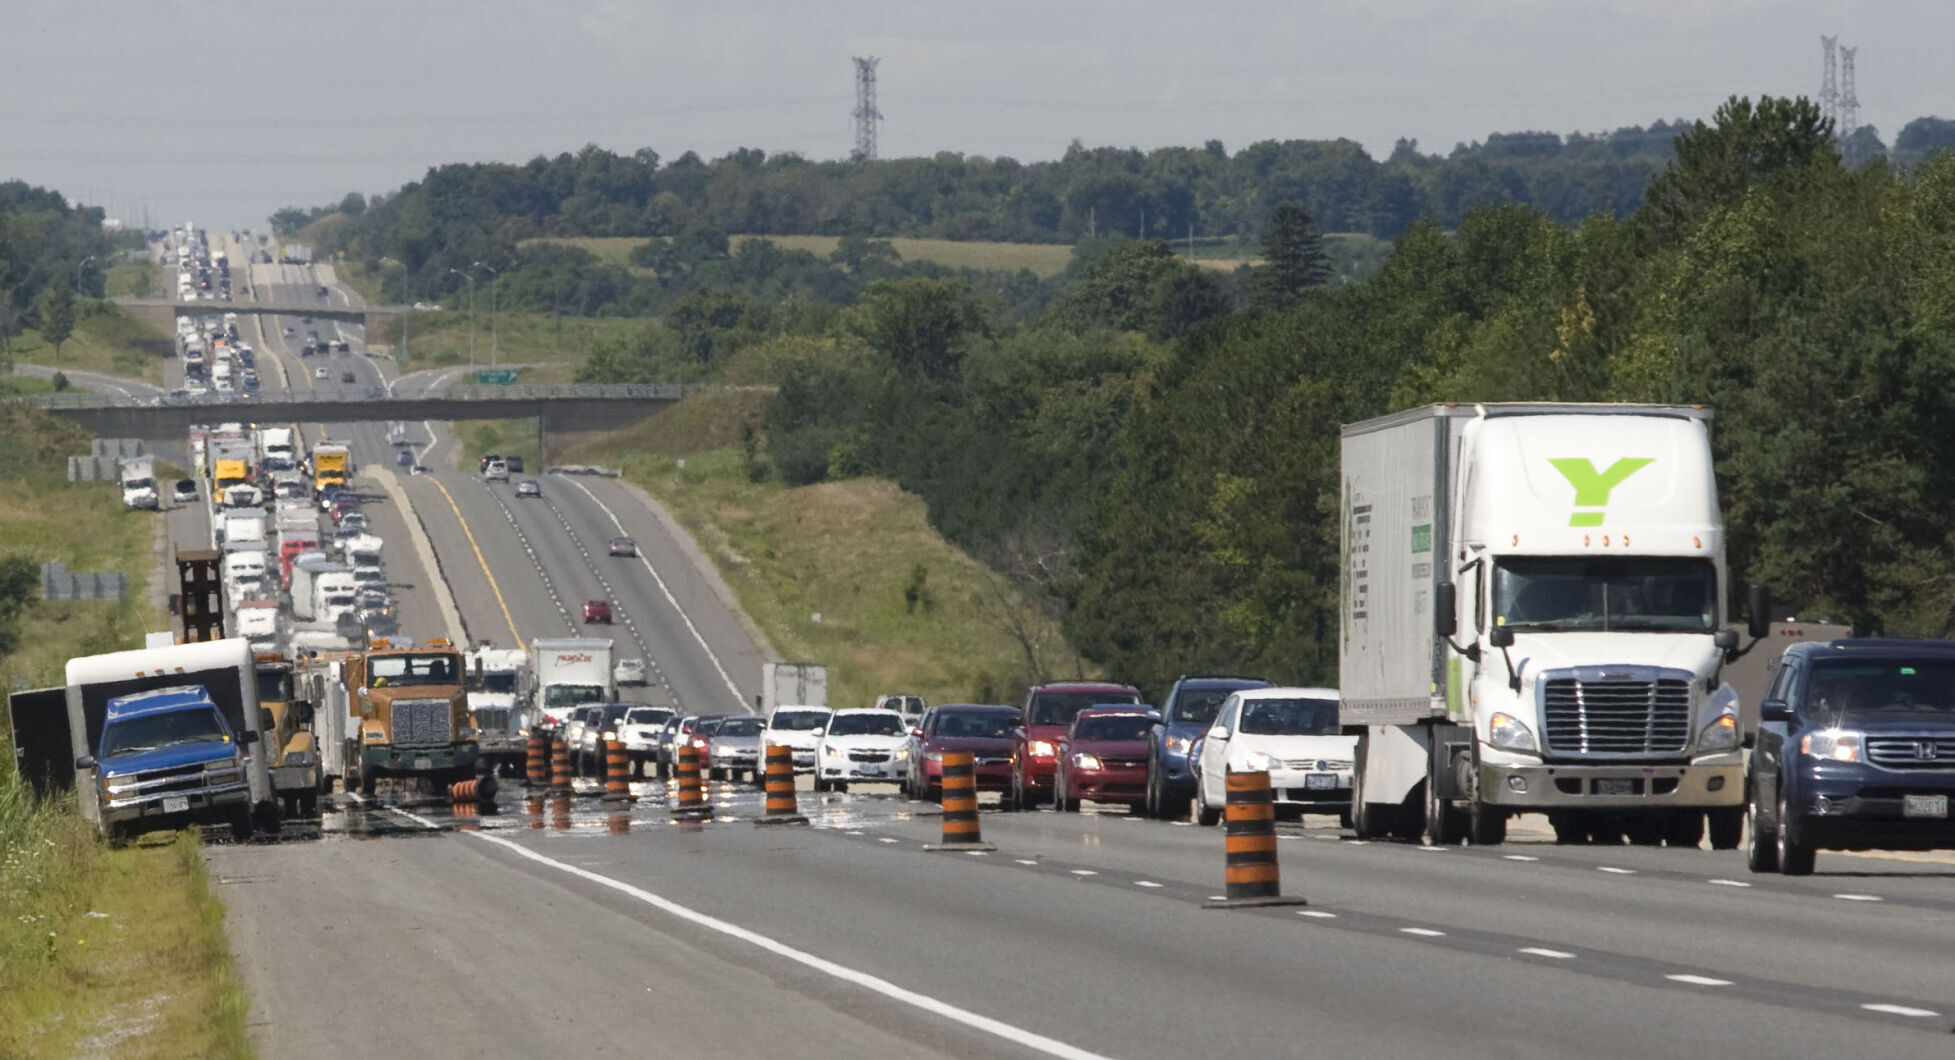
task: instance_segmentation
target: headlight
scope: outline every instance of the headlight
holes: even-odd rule
[[[825,757],[839,758],[843,756],[843,752],[837,748],[824,745],[821,749],[821,754]]]
[[[606,741],[613,741],[618,737],[615,731],[607,731],[602,733],[602,739]]]
[[[1078,768],[1089,770],[1099,770],[1103,768],[1101,760],[1097,756],[1087,753],[1082,753],[1075,756],[1074,761]]]
[[[457,739],[466,741],[467,740],[478,739],[480,735],[480,730],[475,728],[465,728],[457,729]]]
[[[1820,732],[1806,734],[1801,741],[1801,753],[1816,758],[1841,762],[1852,762],[1861,760],[1862,744],[1862,733],[1855,731],[1830,729]]]
[[[1054,745],[1047,741],[1033,741],[1030,745],[1029,753],[1033,756],[1042,757],[1052,757],[1055,753]]]
[[[894,751],[893,756],[894,760],[900,761],[907,760],[909,756],[909,749],[905,747],[903,748],[898,748]]]
[[[1698,745],[1699,752],[1709,752],[1735,749],[1739,744],[1739,735],[1736,716],[1729,714],[1722,714],[1701,732]]]
[[[1169,753],[1185,755],[1189,752],[1193,740],[1186,736],[1168,736],[1165,741],[1165,748]]]
[[[1250,772],[1269,771],[1275,762],[1267,753],[1252,751],[1244,755],[1242,762],[1242,770]]]
[[[304,766],[312,763],[312,754],[307,751],[294,751],[286,755],[285,764],[289,766]]]
[[[695,739],[693,743],[694,749],[704,749],[707,745],[707,741],[703,739]]]
[[[1489,731],[1490,743],[1497,748],[1515,751],[1533,752],[1537,750],[1536,740],[1531,730],[1525,723],[1510,715],[1496,712],[1489,720]]]
[[[711,755],[718,757],[724,757],[732,755],[735,749],[730,745],[718,745],[711,748]]]

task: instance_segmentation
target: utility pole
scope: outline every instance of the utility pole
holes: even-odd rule
[[[1840,47],[1840,79],[1839,118],[1835,133],[1843,141],[1852,136],[1859,126],[1859,103],[1855,89],[1855,65],[1856,47]]]
[[[883,118],[876,105],[877,71],[879,57],[853,57],[856,73],[856,106],[851,116],[855,119],[855,143],[851,158],[857,161],[869,161],[877,159],[877,123]]]
[[[469,344],[470,366],[471,374],[475,369],[475,335],[474,312],[475,303],[474,292],[474,280],[471,272],[450,268],[449,272],[454,274],[461,275],[467,280],[469,287]]]
[[[478,267],[488,269],[492,274],[492,302],[491,313],[492,335],[492,368],[498,364],[498,353],[499,349],[497,325],[497,293],[499,286],[499,270],[492,266],[479,261],[472,264],[471,269]]]
[[[1839,131],[1839,94],[1836,78],[1836,56],[1837,36],[1821,36],[1824,59],[1822,85],[1819,95],[1819,102],[1823,118],[1833,121],[1836,135]]]

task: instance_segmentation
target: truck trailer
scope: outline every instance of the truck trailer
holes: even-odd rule
[[[1493,404],[1428,406],[1344,427],[1342,434],[1340,717],[1346,732],[1358,736],[1353,796],[1355,829],[1361,837],[1392,833],[1433,842],[1500,843],[1510,814],[1546,813],[1561,842],[1631,840],[1697,846],[1708,824],[1713,847],[1734,848],[1742,826],[1744,789],[1740,703],[1724,679],[1725,666],[1742,655],[1728,616],[1724,539],[1708,437],[1711,413],[1703,408],[1641,405]],[[1754,589],[1749,626],[1754,643],[1762,633],[1766,599]]]
[[[612,641],[593,638],[544,638],[532,642],[532,709],[537,712],[536,724],[553,729],[561,728],[569,709],[582,704],[615,701],[616,691],[613,682]]]

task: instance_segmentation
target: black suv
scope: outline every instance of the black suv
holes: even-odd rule
[[[1793,645],[1786,652],[1760,706],[1760,725],[1748,772],[1749,865],[1754,872],[1811,873],[1818,849],[1925,850],[1955,848],[1955,825],[1949,817],[1950,796],[1955,794],[1955,641],[1858,639]]]

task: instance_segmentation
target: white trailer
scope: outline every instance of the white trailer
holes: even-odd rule
[[[1499,843],[1510,814],[1545,811],[1563,842],[1615,837],[1696,846],[1708,818],[1714,847],[1735,847],[1742,821],[1744,783],[1737,697],[1723,682],[1724,666],[1742,654],[1726,620],[1724,541],[1709,447],[1707,409],[1669,406],[1509,404],[1425,407],[1344,427],[1342,440],[1341,721],[1358,740],[1354,797],[1355,831],[1365,836],[1391,832],[1437,842]],[[1765,605],[1753,591],[1754,638]]]
[[[571,708],[584,703],[614,701],[617,695],[613,682],[612,641],[593,638],[536,639],[532,644],[532,657],[534,661],[532,704],[538,715],[537,724],[552,728],[560,727],[565,713]]]
[[[761,702],[762,714],[771,715],[776,708],[784,706],[827,707],[826,670],[823,664],[800,662],[768,662],[763,664]]]

